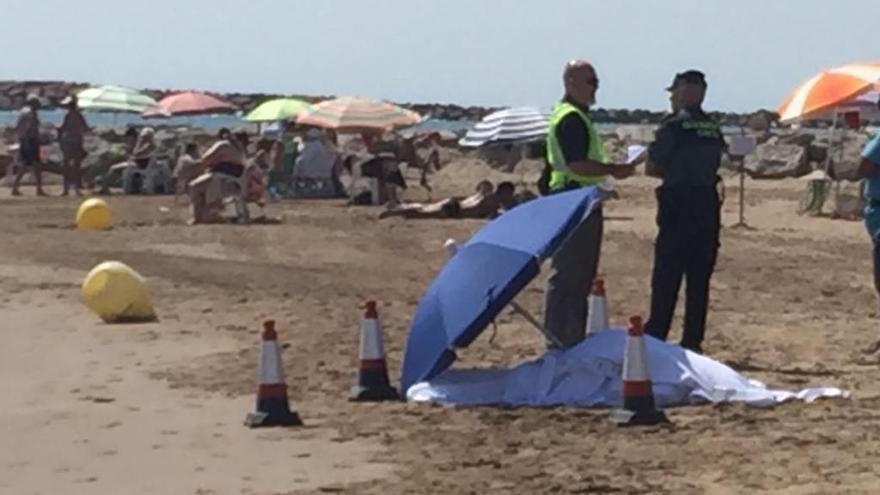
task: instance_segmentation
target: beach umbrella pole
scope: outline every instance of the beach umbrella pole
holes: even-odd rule
[[[745,222],[745,177],[746,173],[745,168],[745,155],[739,153],[735,155],[731,155],[731,160],[732,160],[738,163],[739,176],[739,185],[738,202],[739,209],[738,222],[731,227],[735,229],[742,228],[748,230],[756,230]],[[740,136],[745,137],[745,131],[740,128]]]
[[[745,168],[744,164],[745,160],[743,156],[734,157],[734,160],[738,162],[739,176],[739,196],[738,200],[739,206],[738,222],[731,228],[743,228],[748,229],[752,228],[746,224],[744,215],[745,207],[744,197],[745,179]]]
[[[545,336],[552,343],[559,348],[563,348],[564,347],[556,336],[549,333],[531,313],[520,305],[515,301],[511,301],[510,305],[515,313],[519,314],[521,316]]]
[[[838,113],[835,108],[833,115],[832,125],[829,130],[829,138],[828,147],[825,160],[825,164],[824,168],[827,175],[830,169],[834,134],[837,125],[838,117]]]
[[[838,153],[838,163],[843,163],[845,156],[845,143],[848,137],[848,132],[847,127],[843,127],[841,134],[841,141]],[[835,212],[837,212],[839,203],[839,199],[841,187],[841,180],[835,176],[835,190],[834,203],[833,207]]]

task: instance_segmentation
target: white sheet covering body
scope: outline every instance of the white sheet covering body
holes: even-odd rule
[[[549,351],[539,359],[523,363],[511,369],[450,369],[430,381],[418,383],[407,391],[408,400],[437,402],[456,405],[484,405],[545,406],[565,405],[589,407],[600,406],[617,407],[621,402],[621,375],[626,333],[624,329],[612,329],[587,336],[581,344],[566,351]],[[645,336],[650,373],[656,403],[662,407],[710,402],[742,402],[759,407],[767,407],[792,399],[811,401],[821,397],[848,397],[849,393],[834,387],[816,387],[795,391],[773,390],[757,380],[751,380],[722,363],[686,350],[676,345]]]

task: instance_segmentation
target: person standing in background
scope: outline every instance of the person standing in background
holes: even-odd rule
[[[40,147],[40,122],[38,114],[40,103],[39,99],[36,95],[32,94],[27,97],[25,106],[20,110],[16,126],[16,133],[18,141],[21,164],[13,184],[11,194],[16,197],[21,195],[19,188],[21,180],[28,168],[33,168],[36,185],[36,196],[47,196],[42,187]]]
[[[861,153],[861,159],[858,170],[859,178],[865,179],[863,194],[865,204],[864,213],[865,226],[872,243],[873,279],[875,290],[880,297],[880,132],[878,132],[866,143]],[[880,348],[880,339],[864,352],[870,354],[876,353]]]
[[[58,137],[63,157],[63,189],[62,196],[67,196],[72,185],[77,196],[81,196],[81,164],[86,155],[84,147],[84,135],[89,129],[84,117],[78,107],[78,103],[76,95],[71,95],[64,102],[67,107],[67,111],[58,130]]]

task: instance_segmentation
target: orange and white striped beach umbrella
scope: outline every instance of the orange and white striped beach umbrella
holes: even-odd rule
[[[801,118],[805,118],[824,112],[873,88],[880,82],[880,63],[861,63],[846,65],[821,72],[799,86],[789,94],[777,110],[780,115],[780,120],[785,121]]]
[[[296,120],[298,124],[312,125],[344,132],[379,131],[389,130],[395,127],[413,125],[419,122],[421,118],[419,114],[388,102],[359,97],[343,97],[321,102],[298,114]]]

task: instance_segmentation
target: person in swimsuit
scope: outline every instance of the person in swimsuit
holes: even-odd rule
[[[404,203],[396,207],[384,211],[380,214],[380,218],[387,218],[397,216],[412,219],[461,218],[484,219],[496,217],[500,209],[506,210],[511,208],[515,205],[514,196],[515,186],[509,182],[500,183],[497,190],[490,181],[484,180],[479,183],[475,189],[475,194],[465,197],[451,197],[438,202],[428,204],[418,203]]]

